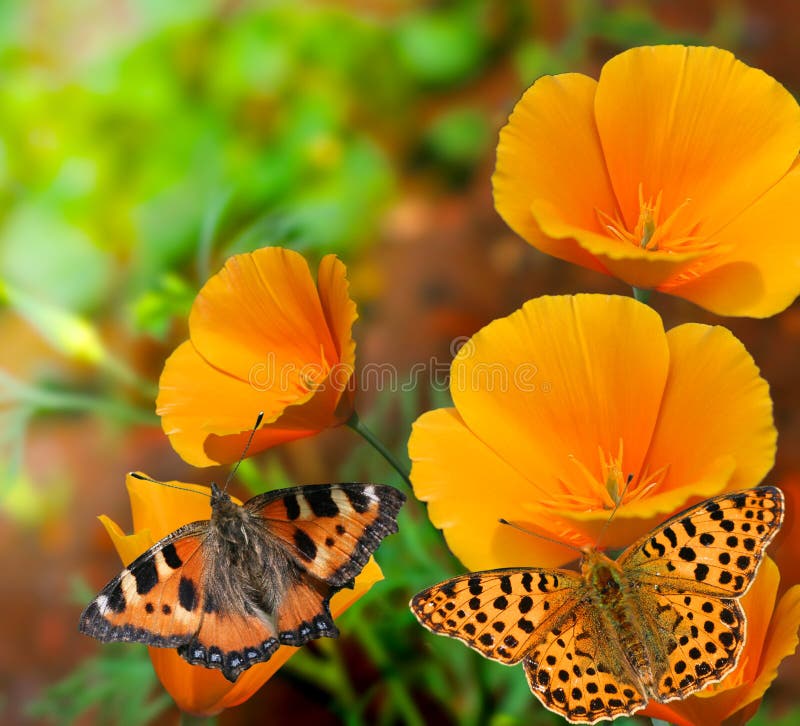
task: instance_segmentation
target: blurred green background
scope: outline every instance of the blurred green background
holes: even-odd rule
[[[721,45],[770,73],[796,93],[800,88],[800,8],[793,2],[534,0],[275,2],[120,0],[6,0],[0,3],[0,579],[0,717],[1,723],[175,723],[176,711],[156,681],[143,646],[100,646],[76,633],[78,613],[119,564],[95,516],[103,512],[129,527],[123,474],[137,468],[157,478],[207,482],[225,472],[190,469],[171,451],[152,409],[158,374],[169,351],[186,336],[186,316],[196,291],[230,254],[276,243],[304,252],[312,262],[332,250],[346,262],[361,315],[356,331],[359,364],[389,362],[408,372],[417,361],[450,362],[452,342],[539,294],[584,291],[628,292],[617,282],[539,255],[507,230],[492,208],[490,182],[497,132],[524,88],[541,74],[580,70],[595,76],[605,59],[633,45],[675,42]],[[521,670],[491,664],[456,642],[434,637],[419,627],[405,607],[416,590],[462,571],[417,503],[408,503],[399,534],[386,541],[378,556],[387,578],[341,619],[342,639],[307,646],[250,701],[218,718],[221,723],[532,724],[560,723],[530,695]],[[725,323],[746,343],[772,385],[781,440],[777,476],[800,472],[800,385],[794,372],[800,351],[800,311],[795,307],[769,321],[721,321],[683,301],[661,298],[655,304],[669,325],[688,320]],[[380,458],[345,429],[270,451],[241,467],[240,494],[296,483],[353,479],[401,483]],[[413,418],[432,406],[447,405],[446,395],[422,379],[413,392],[361,391],[358,412],[401,457]],[[795,705],[791,685],[800,668],[788,662],[758,719],[764,723]]]

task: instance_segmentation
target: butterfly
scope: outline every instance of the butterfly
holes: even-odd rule
[[[101,641],[130,641],[174,649],[188,662],[219,670],[233,683],[244,670],[269,659],[281,644],[300,646],[315,638],[339,636],[328,607],[331,596],[354,581],[384,537],[397,531],[396,517],[406,497],[393,487],[374,484],[323,484],[289,488],[261,494],[240,505],[216,485],[212,484],[210,519],[184,525],[155,544],[107,584],[81,615],[78,630]]]
[[[738,601],[750,587],[766,548],[782,524],[784,501],[780,490],[769,485],[708,499],[677,514],[627,548],[615,561],[591,546],[584,549],[579,572],[563,569],[517,568],[477,572],[450,579],[416,594],[409,606],[422,625],[433,632],[459,639],[486,657],[510,666],[522,661],[529,687],[545,707],[574,723],[592,723],[638,712],[651,700],[661,703],[680,699],[724,678],[736,665],[745,640],[746,617]]]

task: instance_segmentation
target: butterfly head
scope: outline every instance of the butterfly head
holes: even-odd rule
[[[226,517],[235,516],[238,511],[242,509],[240,506],[233,502],[229,494],[218,486],[217,484],[212,482],[211,486],[212,492],[211,496],[212,520]]]
[[[593,546],[588,546],[583,548],[580,568],[583,578],[587,581],[593,582],[598,591],[605,592],[608,588],[617,589],[622,571],[618,563]]]

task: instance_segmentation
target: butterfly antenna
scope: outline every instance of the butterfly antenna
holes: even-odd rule
[[[527,529],[516,524],[508,521],[501,517],[498,521],[502,524],[510,526],[512,528],[529,535],[533,536],[578,552],[583,554],[583,550],[579,547],[541,534]]]
[[[212,495],[197,490],[168,483],[156,480],[152,478],[137,472],[130,472],[130,476],[134,478],[152,483],[169,488],[172,488],[201,495],[210,497]]]
[[[259,412],[255,423],[250,433],[248,440],[240,457],[236,464],[229,474],[222,491],[225,492],[243,460],[246,456],[255,434],[262,421],[264,416],[264,411]]]
[[[594,546],[599,549],[600,542],[608,527],[622,504],[624,497],[634,477],[632,473],[628,475],[622,491],[616,501],[613,509],[610,515],[603,525],[599,533]]]

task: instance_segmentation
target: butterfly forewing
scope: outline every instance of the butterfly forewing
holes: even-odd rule
[[[79,624],[80,631],[104,642],[119,640],[141,642],[160,647],[175,647],[188,641],[199,628],[202,612],[200,593],[205,570],[201,549],[208,522],[196,522],[181,528],[159,542],[135,560],[104,588],[82,613]]]
[[[783,516],[783,494],[776,487],[764,486],[732,494],[721,495],[696,505],[673,517],[626,550],[617,561],[631,579],[664,587],[667,579],[675,589],[684,589],[726,597],[737,597],[745,593],[753,579],[766,547],[780,527]]]
[[[547,708],[576,723],[592,723],[639,711],[648,701],[639,688],[637,675],[633,672],[622,650],[617,634],[610,630],[589,601],[575,601],[570,608],[559,620],[546,630],[524,659],[524,669],[531,690]]]
[[[410,607],[422,625],[434,632],[459,639],[485,656],[509,665],[519,662],[526,654],[542,628],[551,620],[561,614],[565,605],[575,598],[575,591],[582,583],[576,572],[562,570],[508,569],[474,573],[449,580],[418,593],[411,601]]]
[[[282,543],[297,565],[310,574],[332,585],[341,586],[348,584],[361,570],[384,537],[397,531],[396,517],[405,498],[402,493],[390,486],[371,484],[323,484],[286,489],[267,493],[249,500],[244,507],[263,518],[269,532]]]

